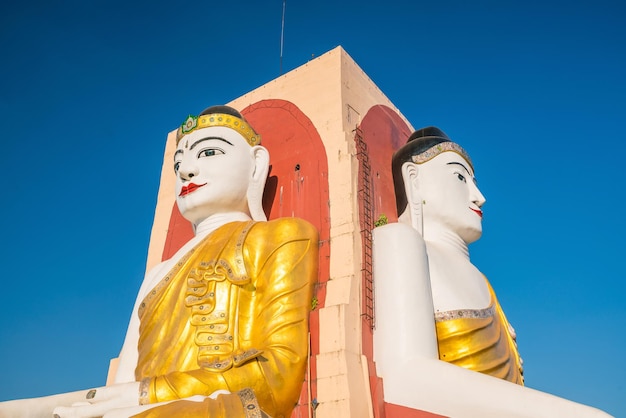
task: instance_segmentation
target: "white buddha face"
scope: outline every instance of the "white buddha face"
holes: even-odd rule
[[[212,215],[220,213],[237,212],[249,213],[247,195],[248,188],[251,182],[255,167],[254,150],[238,132],[226,127],[210,127],[196,130],[185,136],[179,142],[174,157],[174,169],[176,173],[176,200],[181,214],[195,225]]]
[[[480,238],[482,231],[482,214],[481,206],[485,203],[485,199],[476,184],[473,171],[469,163],[460,155],[454,152],[443,152],[429,161],[418,165],[417,184],[418,194],[424,202],[422,209],[423,213],[424,231],[426,237],[430,223],[437,223],[438,228],[447,228],[455,232],[468,244],[473,242]]]

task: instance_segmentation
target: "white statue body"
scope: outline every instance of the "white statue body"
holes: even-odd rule
[[[129,324],[113,385],[86,390],[38,398],[9,401],[0,403],[0,418],[34,417],[85,418],[97,417],[116,418],[128,417],[166,403],[140,405],[140,382],[135,381],[135,369],[138,359],[137,345],[139,338],[139,325],[138,306],[146,295],[179,260],[210,233],[229,222],[251,220],[266,221],[262,206],[262,196],[269,167],[269,153],[263,146],[251,144],[236,130],[223,126],[212,126],[194,130],[183,138],[177,146],[173,163],[176,174],[176,200],[182,215],[194,225],[195,236],[188,242],[171,258],[157,265],[146,274],[139,291]],[[205,396],[193,396],[185,400],[202,401]],[[208,397],[215,398],[226,391],[218,390]]]
[[[396,183],[396,195],[404,193],[406,200],[399,199],[399,223],[376,227],[373,232],[376,323],[374,335],[374,356],[378,376],[382,377],[385,402],[453,417],[552,417],[556,416],[607,417],[604,412],[504,380],[470,370],[439,360],[438,342],[435,321],[435,315],[462,310],[483,310],[492,304],[491,292],[485,277],[470,261],[468,245],[481,237],[482,206],[486,201],[477,187],[470,159],[459,146],[450,142],[441,131],[436,130],[448,140],[428,148],[417,156],[408,154],[396,166],[403,184]],[[430,128],[415,132],[418,137],[428,136]],[[515,340],[515,331],[507,325],[510,336]]]

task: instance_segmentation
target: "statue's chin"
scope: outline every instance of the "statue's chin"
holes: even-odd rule
[[[185,212],[181,212],[182,217],[188,221],[193,225],[195,225],[199,224],[202,220],[206,219],[206,217],[193,216],[196,215],[191,212],[193,211],[183,211]]]
[[[461,237],[466,244],[468,245],[478,240],[482,235],[482,229],[478,229],[472,228],[464,231],[461,235]]]

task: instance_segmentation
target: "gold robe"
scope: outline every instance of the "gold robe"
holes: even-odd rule
[[[315,228],[303,220],[287,218],[268,222],[232,222],[217,229],[180,260],[143,301],[139,310],[140,322],[139,355],[135,378],[141,382],[142,401],[152,403],[175,400],[195,395],[207,396],[220,389],[233,393],[201,402],[178,401],[152,409],[139,416],[154,417],[218,417],[261,416],[259,408],[274,418],[289,416],[299,397],[304,377],[308,353],[308,320],[314,283],[317,279],[318,237]]]
[[[503,379],[522,385],[524,384],[522,363],[518,352],[517,345],[510,326],[496,298],[494,291],[487,281],[491,297],[490,306],[484,309],[474,310],[458,310],[435,313],[435,319],[440,359],[455,365]]]

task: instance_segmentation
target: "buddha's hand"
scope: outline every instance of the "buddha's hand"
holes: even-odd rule
[[[97,388],[88,391],[84,401],[78,402],[69,407],[58,407],[53,410],[54,418],[92,418],[101,417],[110,411],[118,409],[131,407],[139,405],[139,382],[132,382]]]

